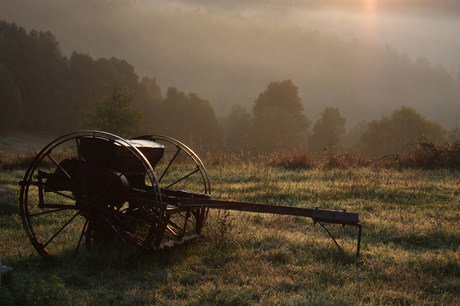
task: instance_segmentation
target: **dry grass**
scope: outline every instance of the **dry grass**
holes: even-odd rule
[[[460,169],[460,141],[444,145],[437,145],[422,138],[418,143],[410,145],[406,153],[390,154],[384,155],[377,158],[366,159],[361,155],[357,157],[351,155],[346,152],[326,152],[321,159],[317,159],[308,149],[288,148],[279,148],[270,154],[263,156],[242,151],[237,154],[228,150],[224,147],[213,153],[208,153],[205,159],[205,164],[220,165],[225,164],[230,165],[254,162],[287,169],[320,169],[372,167],[376,168],[399,169]]]
[[[236,212],[231,213],[212,211],[204,232],[205,237],[187,248],[170,253],[144,256],[133,270],[126,270],[78,257],[52,266],[41,259],[33,249],[23,230],[20,217],[16,214],[0,216],[0,228],[2,236],[0,254],[3,264],[14,267],[13,279],[5,280],[0,290],[0,300],[26,305],[39,300],[49,304],[126,305],[403,305],[454,305],[460,303],[460,252],[458,173],[450,170],[392,169],[367,167],[357,168],[317,168],[308,170],[288,169],[257,163],[246,162],[238,165],[217,164],[207,167],[213,182],[213,198],[329,209],[343,209],[359,213],[364,232],[360,261],[355,259],[356,230],[350,227],[328,226],[340,242],[346,253],[338,251],[323,230],[307,218]],[[18,170],[1,172],[0,178],[5,185],[17,185]]]
[[[205,237],[189,247],[169,253],[145,256],[133,270],[126,270],[79,258],[54,266],[40,259],[25,236],[18,214],[0,216],[0,226],[3,239],[0,255],[4,264],[14,267],[14,279],[5,282],[0,291],[1,297],[28,305],[28,301],[41,300],[51,304],[123,305],[359,305],[454,305],[460,302],[460,247],[458,175],[455,171],[410,169],[402,170],[366,168],[294,170],[253,163],[245,163],[238,166],[214,165],[207,168],[213,180],[213,193],[215,198],[296,206],[341,209],[359,213],[364,230],[363,244],[360,261],[354,257],[356,234],[355,228],[329,225],[346,252],[338,251],[323,230],[307,218],[236,212],[212,211],[204,232]],[[6,172],[2,178],[6,184],[11,172]]]
[[[241,151],[237,152],[230,151],[225,145],[221,148],[213,152],[208,152],[203,158],[205,165],[241,165],[247,163],[254,163],[265,164],[286,169],[323,169],[368,167],[394,169],[460,169],[460,141],[444,145],[437,145],[422,138],[418,143],[410,145],[406,153],[390,154],[384,155],[377,158],[366,159],[361,155],[357,157],[344,152],[326,152],[322,158],[318,159],[307,149],[300,149],[292,147],[287,148],[281,147],[270,154],[265,155],[261,155],[256,152]],[[27,168],[39,151],[29,146],[27,150],[4,149],[0,149],[0,170],[23,169]]]
[[[21,152],[15,152],[8,150],[0,150],[0,170],[26,169],[32,162],[38,153],[38,152],[34,150]]]
[[[268,162],[269,165],[282,167],[288,169],[313,169],[318,167],[319,163],[314,157],[308,150],[302,150],[295,148],[288,148],[286,149],[282,148],[276,151],[269,155]]]
[[[369,164],[385,168],[406,169],[410,168],[411,169],[460,169],[460,141],[441,146],[425,140],[426,139],[422,139],[416,144],[411,146],[410,150],[406,153],[402,154],[391,154],[380,157],[370,161]]]

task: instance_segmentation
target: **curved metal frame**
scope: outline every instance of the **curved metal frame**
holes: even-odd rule
[[[75,237],[75,230],[72,237],[76,243],[74,257],[79,251],[84,237],[88,248],[95,244],[101,253],[101,236],[96,229],[102,221],[112,236],[117,236],[122,242],[123,248],[127,249],[122,259],[126,264],[136,259],[149,247],[158,230],[158,226],[162,221],[164,212],[158,180],[150,163],[140,151],[126,140],[118,136],[106,132],[86,130],[67,134],[53,141],[38,153],[27,170],[21,183],[20,200],[21,214],[24,228],[33,245],[40,255],[49,259],[54,259],[57,255],[47,249],[51,246],[56,245],[56,250],[60,249],[57,237],[61,237],[66,240],[72,226],[79,218],[83,224],[79,230],[79,237]],[[122,147],[134,156],[134,162],[119,173],[115,174],[111,173],[113,179],[104,186],[90,192],[91,188],[86,182],[93,173],[84,169],[85,163],[82,157],[81,139],[102,139],[108,143]],[[121,194],[111,197],[106,194],[110,188],[115,189],[112,185],[121,181],[133,165],[140,163],[145,172],[149,186],[149,190],[130,190],[128,194]],[[76,161],[76,172],[72,174],[60,164],[59,159],[66,149],[73,146],[77,149],[73,155]],[[49,235],[41,231],[40,226],[41,218],[56,218],[69,212],[73,212],[66,216],[54,232]],[[44,172],[51,164],[70,184],[66,187],[51,187],[47,183],[53,174]],[[97,169],[100,176],[108,172],[101,165],[91,164],[92,169]],[[148,204],[145,199],[137,199],[148,193]],[[112,254],[117,257],[112,259],[119,260],[120,254]],[[137,234],[136,229],[142,227],[142,231]],[[36,186],[38,197],[33,193]],[[53,196],[58,199],[52,201]],[[77,184],[77,175],[79,179]]]
[[[191,208],[181,209],[176,204],[176,199],[181,198],[205,198],[207,199],[211,197],[211,187],[209,177],[205,167],[200,158],[187,146],[183,143],[171,137],[160,135],[146,135],[133,138],[137,139],[150,140],[165,146],[165,152],[163,157],[158,164],[153,166],[157,175],[162,194],[162,199],[166,206],[163,227],[164,231],[160,230],[156,238],[153,249],[156,250],[175,245],[199,236],[206,220],[209,208]],[[185,162],[188,166],[186,171],[173,179],[169,177],[171,173],[175,173],[176,167],[180,167]],[[198,185],[189,186],[193,189],[182,189],[188,181],[195,181]]]

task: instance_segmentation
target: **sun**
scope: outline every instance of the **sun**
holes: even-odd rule
[[[365,0],[364,5],[365,3],[365,9],[367,13],[374,13],[376,9],[377,4],[377,0]]]

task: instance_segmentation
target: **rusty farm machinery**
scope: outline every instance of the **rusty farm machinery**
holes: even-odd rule
[[[74,256],[85,249],[126,264],[132,264],[144,253],[161,251],[185,244],[200,236],[208,214],[209,209],[219,209],[309,217],[324,228],[340,249],[339,245],[323,223],[330,223],[358,227],[357,253],[359,257],[362,229],[357,213],[342,211],[216,200],[211,198],[211,187],[207,172],[200,158],[184,144],[170,137],[153,135],[142,136],[128,140],[109,133],[97,131],[78,131],[63,136],[53,141],[37,154],[20,183],[20,208],[25,231],[34,247],[43,258],[52,259],[65,255]]]

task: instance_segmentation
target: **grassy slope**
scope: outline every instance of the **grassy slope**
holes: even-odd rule
[[[0,299],[26,304],[26,300],[34,299],[57,304],[90,304],[229,305],[357,305],[432,305],[460,303],[460,245],[458,173],[440,170],[435,171],[350,169],[291,171],[255,164],[236,166],[212,166],[209,170],[213,183],[213,193],[216,198],[299,206],[341,209],[359,213],[364,227],[361,261],[354,259],[356,232],[354,228],[331,227],[345,249],[345,253],[339,252],[321,228],[304,218],[232,212],[230,215],[214,211],[205,229],[205,238],[186,248],[170,254],[145,256],[134,270],[117,269],[95,262],[79,261],[50,265],[38,256],[25,236],[19,216],[15,214],[0,216],[1,243],[0,254],[3,263],[13,267],[15,272],[0,287]],[[22,171],[0,172],[0,184],[16,187]]]
[[[22,151],[28,151],[33,150],[37,151],[41,150],[41,149],[55,138],[55,136],[47,133],[42,133],[38,132],[34,133],[29,133],[18,131],[0,131],[0,150],[6,150],[15,152]]]

